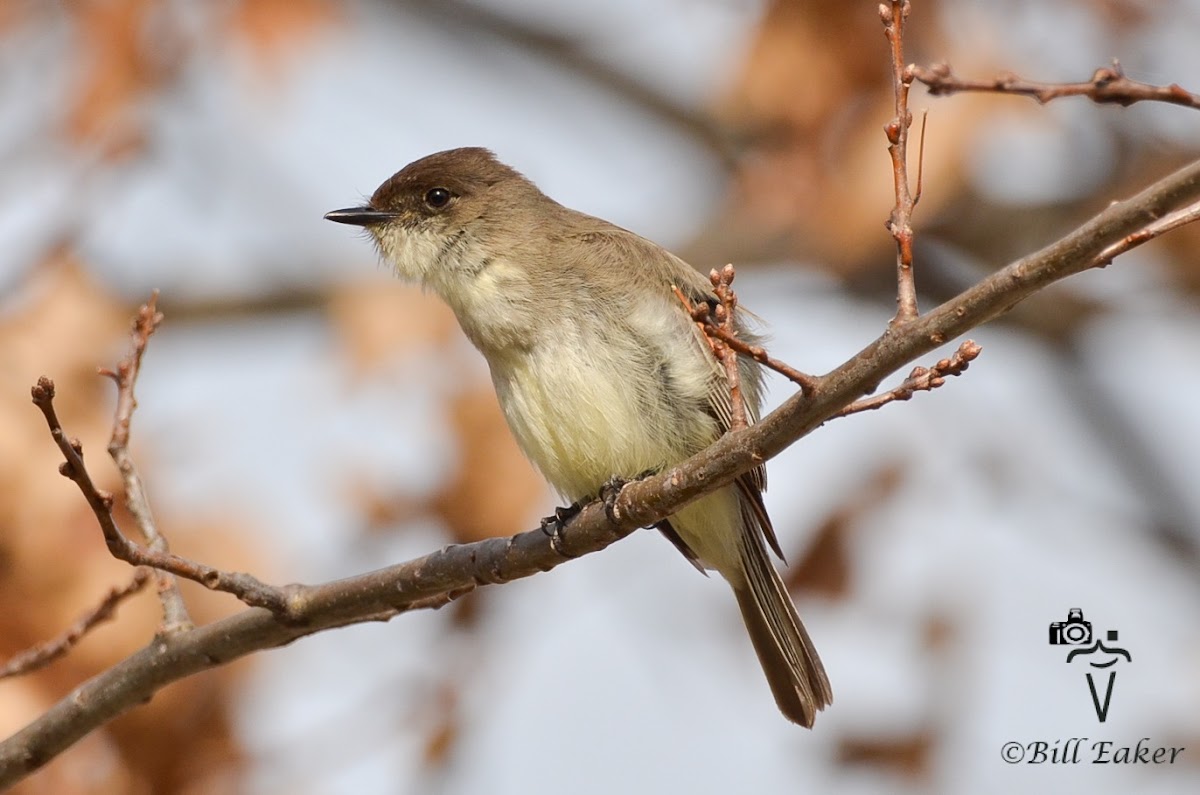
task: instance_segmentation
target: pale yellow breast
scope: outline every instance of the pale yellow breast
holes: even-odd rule
[[[614,475],[628,479],[679,461],[712,442],[718,433],[714,421],[703,411],[708,371],[692,364],[690,348],[675,356],[659,356],[644,349],[609,349],[581,332],[569,331],[529,352],[491,364],[496,390],[511,428],[525,453],[555,488],[571,501],[595,495],[600,486]]]

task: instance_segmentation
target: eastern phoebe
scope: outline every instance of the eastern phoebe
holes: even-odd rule
[[[730,428],[731,394],[723,368],[672,288],[679,290],[694,304],[716,300],[709,280],[663,248],[627,230],[560,205],[484,148],[462,148],[434,154],[411,163],[382,184],[365,206],[332,211],[324,218],[366,228],[400,277],[433,290],[452,308],[466,335],[486,357],[500,404],[520,447],[554,487],[573,503],[591,498],[613,477],[630,479],[673,465],[706,448]],[[752,641],[781,712],[806,728],[833,698],[826,672],[766,551],[768,542],[778,555],[780,549],[761,497],[766,471],[760,466],[729,486],[697,500],[662,522],[660,528],[697,567],[716,569],[732,587]],[[763,376],[759,364],[742,356],[740,378],[751,422],[758,417]],[[739,336],[755,342],[739,314],[735,321]]]

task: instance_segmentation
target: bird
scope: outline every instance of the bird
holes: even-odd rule
[[[603,220],[561,205],[486,148],[468,147],[434,153],[410,163],[381,184],[365,205],[328,212],[325,219],[364,228],[399,277],[435,293],[452,309],[465,335],[486,359],[502,412],[521,450],[562,497],[577,505],[595,498],[605,484],[659,472],[703,450],[730,430],[735,412],[727,373],[684,303],[717,305],[713,283],[691,266],[651,240]],[[817,713],[832,703],[832,690],[823,665],[767,550],[783,556],[763,500],[766,470],[762,465],[685,506],[655,526],[701,571],[715,570],[731,588],[778,708],[791,722],[812,728]],[[739,380],[748,421],[759,420],[764,388],[763,367],[747,356],[738,356]],[[747,311],[737,308],[732,319],[736,335],[752,345],[761,340],[748,325]]]

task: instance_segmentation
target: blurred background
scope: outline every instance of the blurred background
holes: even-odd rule
[[[106,488],[119,482],[105,454],[114,394],[94,370],[123,356],[131,311],[158,287],[167,321],[145,357],[133,442],[161,527],[179,553],[276,582],[331,580],[476,538],[528,530],[558,502],[517,453],[495,405],[485,367],[438,301],[392,279],[366,240],[320,216],[359,201],[409,160],[457,145],[487,145],[558,200],[656,239],[702,269],[735,262],[741,301],[770,323],[772,354],[812,373],[831,369],[881,333],[894,308],[891,172],[882,127],[892,114],[887,52],[874,2],[831,0],[394,0],[0,0],[0,656],[58,634],[130,573],[111,559],[28,394],[38,374],[57,380],[60,414]],[[1200,355],[1200,228],[1191,226],[1055,288],[972,335],[985,350],[968,374],[930,395],[826,426],[771,462],[767,501],[790,562],[785,575],[830,673],[837,699],[809,733],[778,716],[725,585],[700,576],[653,531],[533,579],[482,591],[445,609],[320,635],[175,685],[85,740],[17,788],[18,793],[915,792],[1195,792],[1200,784]],[[923,196],[916,215],[918,285],[926,308],[1200,154],[1200,113],[1170,106],[1109,107],[992,96],[929,97],[917,86],[911,104],[928,111]],[[1200,90],[1200,3],[1195,0],[917,0],[909,23],[908,61],[949,61],[960,75],[1082,80],[1117,56],[1131,78]],[[51,668],[0,684],[0,730],[7,737],[83,680],[147,643],[158,622],[158,603],[147,591]],[[1048,626],[1076,608],[1133,655],[1119,671],[1106,723],[1098,724],[1082,668],[1047,640]],[[1074,737],[1187,748],[1171,765],[1010,765],[1001,746]],[[233,599],[185,589],[198,621],[237,611]],[[772,406],[792,392],[775,378]]]

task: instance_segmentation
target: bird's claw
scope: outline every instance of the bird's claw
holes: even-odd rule
[[[566,552],[562,546],[563,539],[562,532],[566,526],[582,509],[582,505],[578,502],[566,507],[556,507],[553,515],[542,519],[540,523],[541,530],[549,537],[551,546],[556,553],[565,558],[577,557]]]
[[[639,481],[656,474],[655,470],[646,470],[631,480],[615,476],[611,478],[601,487],[599,495],[604,505],[606,516],[612,524],[619,524],[621,519],[617,501],[623,488],[631,482]]]
[[[619,523],[619,512],[616,504],[622,489],[630,481],[614,476],[604,483],[600,489],[599,496],[604,506],[605,513],[610,522],[614,524]]]

